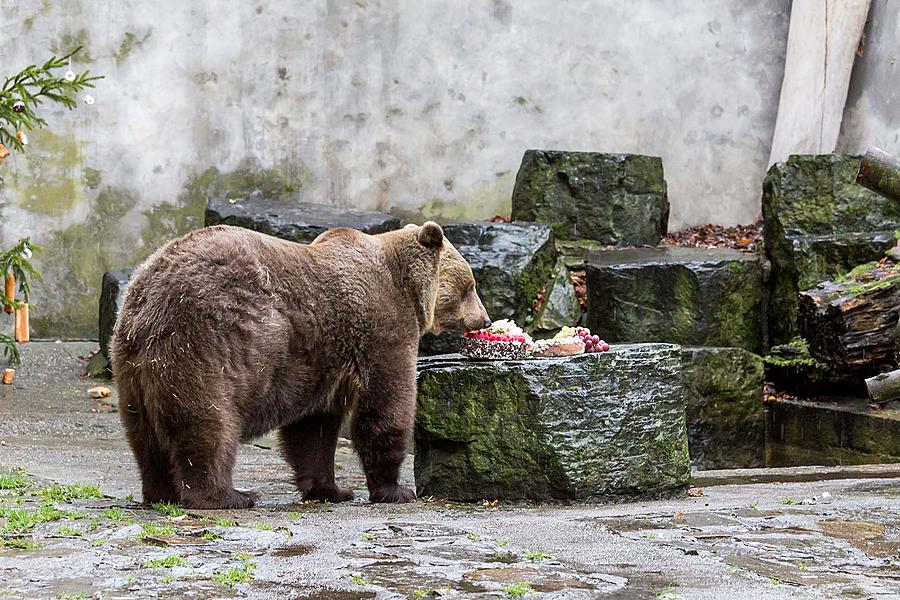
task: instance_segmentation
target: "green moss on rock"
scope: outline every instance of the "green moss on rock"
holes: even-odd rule
[[[689,462],[680,374],[680,350],[674,345],[636,345],[616,347],[610,352],[569,358],[505,362],[471,362],[450,357],[420,359],[419,391],[415,435],[415,472],[418,493],[462,500],[501,499],[557,499],[616,500],[659,497],[686,486],[689,475]]]
[[[685,347],[682,351],[682,370],[691,460],[696,469],[748,468],[765,466],[765,432],[766,416],[763,401],[763,358],[739,348]]]
[[[606,244],[629,245],[655,245],[666,232],[669,209],[661,159],[657,157],[623,154],[529,150],[523,156],[512,196],[512,219],[541,222],[549,226],[558,239],[591,239]]]
[[[821,281],[838,277],[860,264],[880,259],[894,243],[893,235],[900,222],[900,206],[856,184],[855,178],[860,158],[846,155],[793,155],[785,163],[777,163],[770,168],[763,186],[762,209],[764,221],[765,252],[772,266],[769,281],[769,330],[773,343],[785,343],[797,333],[797,303],[799,290],[811,288]]]
[[[659,342],[741,348],[759,353],[765,345],[763,325],[764,305],[763,270],[758,256],[724,249],[664,248],[643,248],[605,251],[590,255],[587,270],[587,325],[609,342]]]

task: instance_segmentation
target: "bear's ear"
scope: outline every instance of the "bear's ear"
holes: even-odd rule
[[[437,249],[442,247],[444,238],[442,228],[436,223],[432,221],[426,221],[421,227],[417,236],[419,243],[428,248]]]
[[[419,227],[417,225],[413,223],[409,223],[402,228],[405,229],[415,229]]]

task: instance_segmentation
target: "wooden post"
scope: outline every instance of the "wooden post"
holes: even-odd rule
[[[900,399],[900,369],[888,372],[879,374],[865,380],[865,381],[872,404],[883,405],[891,401]]]
[[[5,278],[5,296],[7,300],[11,302],[15,300],[15,277],[12,275],[7,275]],[[10,315],[14,310],[12,306],[7,303],[4,307],[4,311]]]
[[[16,309],[15,320],[15,341],[19,343],[28,343],[30,338],[29,327],[29,322],[28,303],[23,303]]]
[[[891,200],[900,202],[900,159],[899,159],[876,147],[869,147],[861,160],[856,182],[861,185]]]

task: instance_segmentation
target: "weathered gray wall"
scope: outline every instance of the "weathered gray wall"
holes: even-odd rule
[[[789,0],[663,0],[649,3],[626,0],[476,0],[465,2],[407,0],[287,1],[0,0],[0,50],[4,72],[83,43],[86,47],[76,66],[107,75],[93,93],[96,104],[49,114],[50,130],[33,133],[29,154],[11,158],[3,168],[1,242],[29,234],[48,247],[40,261],[46,278],[35,290],[34,335],[85,336],[96,335],[96,299],[103,270],[135,264],[165,239],[199,225],[206,194],[249,179],[273,192],[298,192],[306,200],[391,210],[408,217],[479,218],[507,212],[516,169],[527,147],[646,153],[663,156],[672,207],[671,228],[703,222],[746,223],[756,217],[781,80],[788,21]]]
[[[858,52],[854,66],[837,149],[843,152],[862,153],[868,145],[875,145],[895,154],[900,154],[900,3],[895,0],[872,0],[865,32],[861,56]]]

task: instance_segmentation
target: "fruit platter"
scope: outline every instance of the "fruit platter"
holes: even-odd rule
[[[584,327],[565,327],[552,338],[534,341],[530,335],[509,318],[494,322],[489,328],[465,332],[459,353],[472,360],[522,360],[528,358],[545,358],[571,356],[608,351],[610,346],[596,335],[592,335],[589,329]]]

